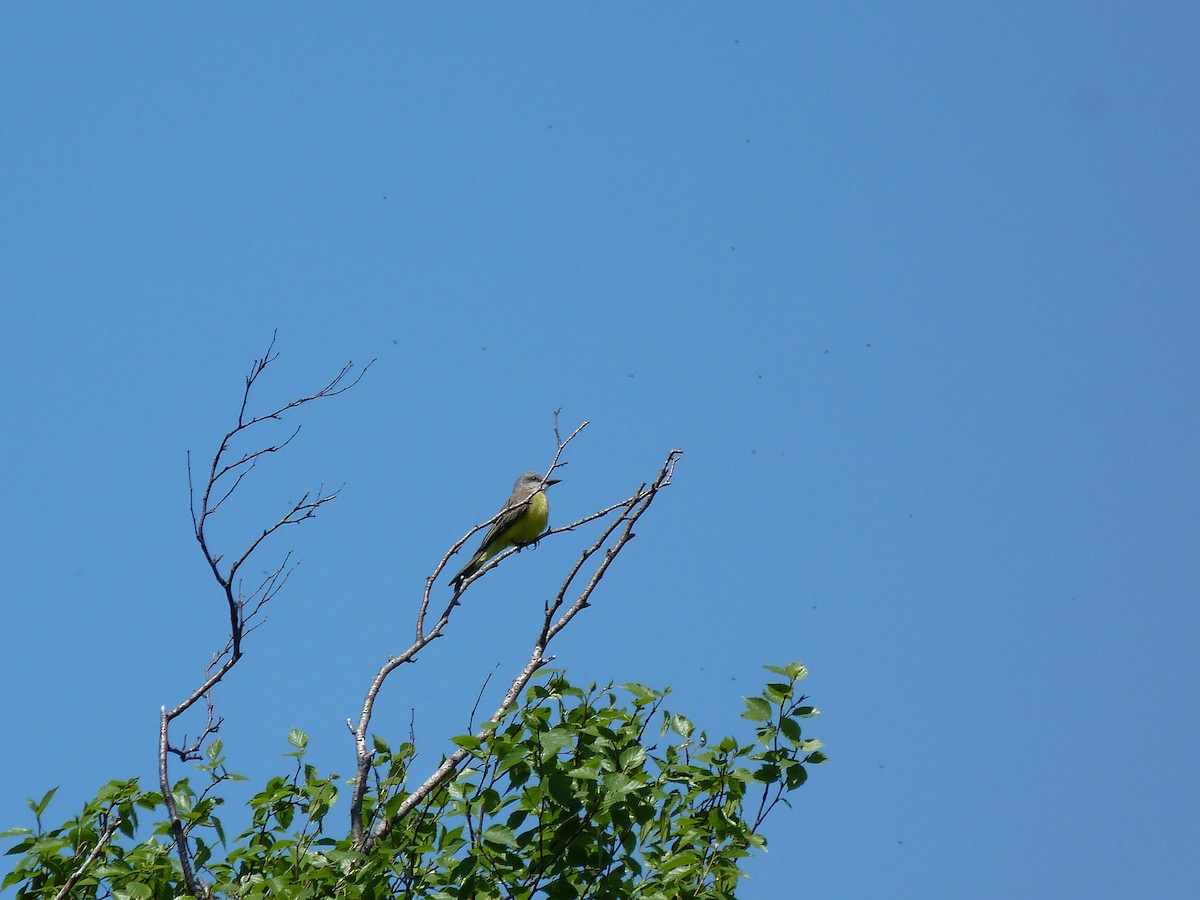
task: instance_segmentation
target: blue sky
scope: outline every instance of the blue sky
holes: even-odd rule
[[[740,697],[762,684],[761,664],[804,661],[830,760],[773,820],[742,896],[1179,896],[1196,885],[1199,574],[1200,14],[1186,4],[624,5],[471,7],[206,4],[202,7],[5,5],[0,16],[0,288],[4,297],[4,612],[0,644],[0,828],[28,823],[24,799],[62,784],[50,818],[63,818],[108,778],[152,775],[158,708],[185,695],[222,639],[222,601],[190,536],[184,453],[210,455],[235,414],[244,373],[278,328],[280,358],[263,384],[263,405],[317,388],[345,362],[379,359],[355,392],[303,412],[301,437],[268,465],[221,526],[231,551],[306,487],[346,484],[336,504],[264,551],[263,568],[292,548],[304,561],[216,699],[232,767],[260,781],[282,769],[288,728],[306,729],[317,765],[349,776],[354,752],[344,725],[385,656],[407,646],[423,579],[453,540],[495,511],[518,473],[551,460],[553,409],[567,428],[590,419],[551,498],[557,524],[624,496],[681,446],[680,469],[593,602],[555,648],[574,679],[671,685],[673,706],[713,734],[743,729]],[[587,535],[550,540],[479,581],[446,638],[386,686],[375,728],[399,740],[414,726],[432,767],[495,665],[498,679],[524,661],[544,597]]]

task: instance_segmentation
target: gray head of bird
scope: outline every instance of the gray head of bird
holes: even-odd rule
[[[551,485],[559,483],[560,479],[546,479],[543,485],[543,476],[534,471],[529,471],[522,474],[517,480],[514,485],[514,493],[521,491],[535,491],[541,487],[547,487]]]

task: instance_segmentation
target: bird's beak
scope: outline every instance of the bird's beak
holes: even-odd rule
[[[555,484],[560,483],[561,479],[549,479],[545,481],[544,486],[548,487],[549,486]]]

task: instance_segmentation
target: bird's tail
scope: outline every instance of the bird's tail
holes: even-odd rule
[[[449,580],[456,594],[461,591],[462,582],[478,571],[482,564],[488,558],[481,552],[477,552],[462,570],[461,570]]]

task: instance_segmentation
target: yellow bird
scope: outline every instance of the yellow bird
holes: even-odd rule
[[[476,572],[486,562],[510,546],[523,546],[537,540],[547,528],[549,512],[549,507],[544,488],[559,483],[559,479],[544,479],[540,474],[531,471],[523,473],[516,481],[511,496],[505,501],[499,517],[486,534],[479,548],[466,566],[450,580],[456,593],[461,590],[462,582]]]

